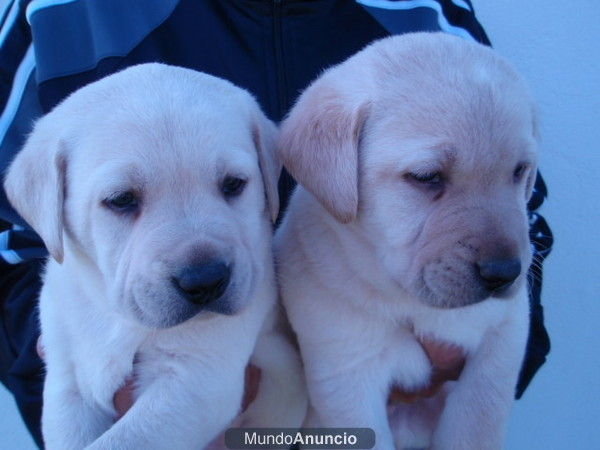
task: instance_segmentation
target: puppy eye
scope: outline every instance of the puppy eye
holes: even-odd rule
[[[227,176],[223,181],[221,188],[222,193],[227,197],[234,197],[240,195],[247,184],[247,180],[238,177],[232,176]]]
[[[420,184],[434,187],[441,185],[442,181],[442,176],[440,172],[432,172],[430,173],[425,173],[421,174],[417,173],[407,173],[405,176],[408,180]]]
[[[114,194],[107,198],[103,201],[104,205],[110,209],[119,212],[129,212],[135,210],[138,206],[139,202],[136,196],[133,192],[129,191],[122,191]]]
[[[515,182],[519,182],[522,179],[528,168],[528,165],[525,163],[519,163],[515,168],[513,174],[513,178]]]

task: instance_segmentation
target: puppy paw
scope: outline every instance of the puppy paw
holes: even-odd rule
[[[398,360],[397,367],[394,372],[393,385],[400,388],[405,391],[417,391],[428,386],[433,373],[431,363],[427,354],[419,342],[411,338],[403,341],[400,347],[396,346],[396,353]]]

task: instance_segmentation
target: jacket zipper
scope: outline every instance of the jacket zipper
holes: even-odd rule
[[[283,119],[286,109],[287,104],[285,71],[283,53],[282,16],[282,6],[283,0],[273,0],[273,26],[275,61],[276,66],[277,86],[278,112],[281,119]]]

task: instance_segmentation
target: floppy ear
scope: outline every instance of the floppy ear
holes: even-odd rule
[[[56,126],[50,123],[46,118],[42,118],[35,126],[24,147],[17,155],[9,167],[4,183],[4,188],[10,202],[16,210],[32,227],[41,237],[49,252],[57,262],[62,263],[63,257],[63,206],[65,183],[66,159],[61,142],[56,135]]]
[[[321,204],[338,220],[343,223],[351,222],[356,216],[358,209],[358,149],[361,130],[367,114],[368,104],[358,92],[350,93],[343,90],[339,83],[333,83],[337,78],[326,75],[314,82],[301,96],[288,116],[282,124],[278,146],[278,154],[286,168],[294,178],[316,197]]]
[[[260,111],[253,125],[253,136],[254,142],[258,155],[260,168],[262,175],[263,183],[271,219],[274,223],[277,218],[279,210],[278,181],[282,167],[278,159],[275,151],[277,128],[273,122],[266,118]]]

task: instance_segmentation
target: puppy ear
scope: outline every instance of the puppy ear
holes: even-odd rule
[[[9,167],[4,183],[4,188],[8,199],[16,210],[32,227],[39,234],[51,255],[57,262],[62,263],[63,259],[63,205],[65,185],[66,159],[62,144],[56,135],[55,127],[45,117],[38,122],[23,148],[17,155]]]
[[[252,132],[255,146],[258,154],[259,162],[267,201],[271,219],[274,223],[277,218],[279,210],[278,181],[282,167],[278,159],[275,151],[277,128],[273,122],[266,118],[261,111],[254,123]]]
[[[350,95],[348,87],[343,90],[339,83],[334,83],[336,78],[326,75],[314,82],[301,96],[287,118],[282,124],[278,146],[278,154],[286,168],[294,178],[316,197],[321,204],[340,222],[345,223],[352,221],[356,217],[358,209],[358,149],[360,136],[367,113],[368,105],[356,92]]]

